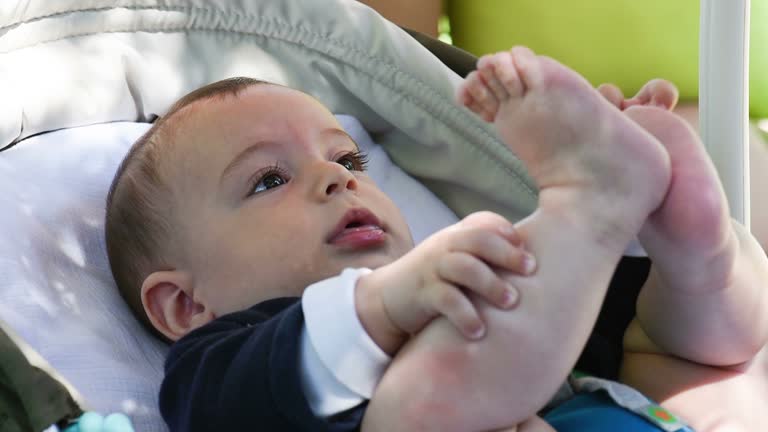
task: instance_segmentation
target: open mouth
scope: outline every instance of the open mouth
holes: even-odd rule
[[[385,239],[386,232],[378,218],[373,213],[366,209],[362,208],[357,208],[347,211],[329,236],[327,242],[334,245],[355,249],[371,247],[382,243]]]

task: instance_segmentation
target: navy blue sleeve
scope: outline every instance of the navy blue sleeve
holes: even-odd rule
[[[328,419],[316,417],[312,412],[302,391],[299,373],[299,337],[304,321],[299,298],[283,298],[264,302],[248,310],[224,316],[190,333],[172,346],[165,367],[166,374],[160,390],[160,411],[172,432],[193,432],[242,430],[296,432],[341,432],[358,431],[364,411],[363,405]]]

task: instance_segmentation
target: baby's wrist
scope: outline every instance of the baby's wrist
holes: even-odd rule
[[[369,274],[361,276],[357,281],[355,289],[355,306],[358,317],[363,327],[373,341],[388,355],[392,356],[402,347],[409,335],[394,324],[387,313],[381,293],[385,286],[379,275],[375,271]]]

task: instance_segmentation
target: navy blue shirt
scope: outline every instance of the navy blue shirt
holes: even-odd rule
[[[172,432],[188,432],[246,430],[286,432],[336,432],[359,431],[366,403],[325,420],[313,414],[303,393],[299,373],[299,337],[304,322],[299,297],[276,299],[261,303],[247,310],[223,316],[185,336],[171,347],[165,366],[165,375],[160,394],[160,411]],[[647,276],[650,264],[646,258],[625,258],[620,264],[613,279],[595,328],[576,367],[595,376],[616,380],[621,359],[623,334],[634,314],[634,305],[639,290]]]
[[[327,419],[319,418],[313,414],[303,393],[299,373],[299,337],[304,321],[299,298],[280,298],[261,303],[247,310],[223,316],[188,334],[171,347],[165,366],[165,376],[160,393],[160,412],[172,432],[232,431],[241,430],[276,432],[339,432],[358,431],[362,420],[365,404]]]

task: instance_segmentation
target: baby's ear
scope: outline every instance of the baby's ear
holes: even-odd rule
[[[205,303],[196,302],[192,294],[192,277],[187,273],[181,270],[156,271],[147,277],[141,287],[141,299],[144,309],[155,328],[172,341],[176,341],[192,330],[214,320],[215,316]]]

